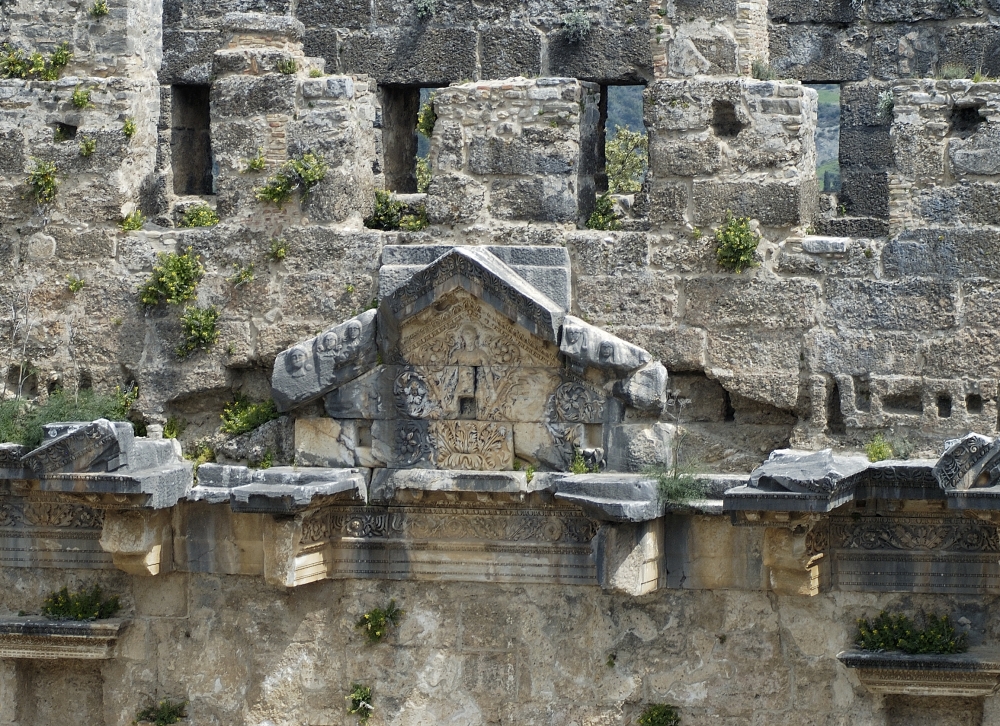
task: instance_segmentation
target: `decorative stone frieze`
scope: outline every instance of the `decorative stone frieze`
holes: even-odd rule
[[[53,621],[34,618],[13,618],[0,621],[0,658],[35,659],[82,659],[86,660],[105,659],[113,657],[115,643],[129,621],[118,619],[111,619],[96,621]]]
[[[900,694],[925,697],[975,697],[992,696],[1000,687],[1000,653],[996,649],[979,647],[964,653],[943,655],[847,650],[838,654],[837,659],[855,673],[866,689],[877,694]]]

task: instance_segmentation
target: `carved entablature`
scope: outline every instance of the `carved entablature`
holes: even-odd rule
[[[566,470],[579,449],[593,462],[602,462],[613,430],[636,437],[643,424],[622,426],[627,407],[637,412],[629,419],[656,425],[666,397],[667,370],[642,349],[566,313],[569,301],[569,260],[563,248],[388,247],[382,258],[389,261],[380,273],[380,306],[282,352],[276,360],[271,384],[280,409],[286,411],[323,396],[327,413],[343,433],[335,456],[311,451],[311,456],[345,467],[499,471],[531,466],[543,469]]]

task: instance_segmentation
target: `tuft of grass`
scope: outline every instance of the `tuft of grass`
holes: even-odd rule
[[[88,12],[91,17],[100,18],[108,15],[109,11],[107,0],[96,0],[91,6]]]
[[[717,244],[717,259],[720,266],[725,269],[739,274],[744,270],[759,266],[755,255],[760,239],[760,235],[752,229],[750,217],[734,217],[731,212],[727,212],[726,224],[716,230],[715,237]]]
[[[945,80],[949,80],[964,79],[969,77],[969,70],[965,65],[958,63],[944,63],[939,70],[938,78]]]
[[[281,59],[277,61],[276,67],[279,73],[286,75],[294,75],[298,70],[298,66],[295,60],[290,58],[288,59]]]
[[[858,619],[858,634],[854,643],[861,649],[871,651],[899,651],[912,654],[945,654],[960,653],[968,650],[967,635],[957,632],[948,615],[936,616],[932,614],[925,616],[923,629],[905,615],[891,615],[884,611],[870,621],[865,618]]]
[[[675,707],[663,704],[654,704],[647,707],[640,716],[637,722],[639,726],[679,726],[680,722],[680,717]]]
[[[893,450],[891,444],[881,433],[877,433],[865,444],[864,448],[870,462],[877,462],[889,459],[893,454]]]
[[[243,160],[246,166],[244,170],[245,173],[262,171],[266,168],[266,160],[263,148],[259,147],[256,155],[252,157]]]
[[[145,222],[145,218],[141,211],[137,209],[124,217],[118,226],[124,231],[135,231],[141,229]]]
[[[95,585],[90,590],[84,588],[72,594],[65,587],[60,590],[49,595],[43,603],[41,610],[43,616],[53,620],[74,620],[78,621],[111,618],[120,608],[119,598],[115,596],[105,599],[100,586]]]
[[[205,203],[189,206],[185,211],[179,224],[180,227],[188,228],[213,226],[219,223],[220,219],[214,210]]]
[[[237,435],[251,431],[268,422],[275,419],[279,416],[273,401],[268,401],[257,403],[253,403],[242,397],[237,397],[234,401],[226,405],[221,415],[222,423],[220,429],[224,434]]]
[[[176,439],[182,434],[187,425],[185,421],[174,416],[170,416],[167,420],[164,426],[163,433],[164,438],[172,439]]]
[[[92,137],[85,137],[87,136],[81,138],[79,149],[80,156],[87,158],[91,156],[96,149],[96,140]]]
[[[78,109],[84,109],[94,106],[91,102],[91,90],[78,85],[74,90],[71,96],[71,101],[73,106]]]
[[[587,13],[581,10],[576,10],[562,16],[562,23],[567,40],[571,43],[575,44],[583,42],[588,35],[591,29],[591,22]]]
[[[137,126],[134,120],[130,116],[124,120],[122,131],[126,138],[131,139],[135,134],[137,130]]]
[[[359,717],[359,722],[365,724],[374,712],[374,708],[372,704],[372,688],[361,684],[352,683],[350,692],[346,699],[348,702],[348,713]]]
[[[774,81],[777,76],[769,64],[759,59],[752,60],[751,74],[754,79],[764,81]]]
[[[31,190],[31,194],[39,204],[45,204],[53,201],[56,195],[59,183],[57,177],[57,168],[54,162],[32,158],[32,168],[29,172],[27,183]]]
[[[189,247],[185,253],[160,253],[151,275],[140,291],[140,302],[147,306],[153,306],[163,302],[170,304],[178,304],[194,298],[196,288],[205,272],[200,256],[193,253],[193,249]]]
[[[66,276],[68,289],[70,293],[75,294],[80,291],[85,287],[85,280],[75,275],[70,274]]]
[[[221,314],[215,306],[204,308],[197,306],[186,306],[180,320],[184,336],[183,342],[175,351],[178,357],[184,358],[199,350],[208,350],[217,340],[220,335],[216,325]]]
[[[53,132],[53,143],[61,143],[66,141],[71,138],[65,131],[62,126],[57,126]]]
[[[356,628],[362,629],[369,643],[374,644],[382,641],[387,634],[390,626],[397,626],[405,612],[397,608],[394,600],[390,600],[386,608],[376,608],[364,614],[356,623]]]
[[[317,68],[311,68],[308,74],[309,78],[318,78],[323,76],[323,72]]]
[[[607,231],[612,231],[620,229],[620,224],[618,216],[614,213],[614,202],[609,193],[606,192],[596,199],[594,210],[588,219],[586,225],[588,229]]]
[[[202,440],[193,444],[189,451],[184,454],[184,458],[193,462],[195,475],[199,466],[204,463],[215,462],[216,456],[214,449],[207,443]]]
[[[647,467],[646,475],[657,478],[659,495],[663,501],[677,503],[684,503],[692,500],[704,498],[706,491],[706,485],[689,472],[673,468],[660,467]]]
[[[166,699],[160,701],[157,705],[148,707],[139,711],[137,714],[135,724],[141,721],[151,723],[155,726],[169,726],[180,721],[180,719],[186,717],[186,701],[182,701],[174,703]]]

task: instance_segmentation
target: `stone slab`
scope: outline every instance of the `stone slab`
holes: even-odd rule
[[[581,507],[589,516],[603,521],[622,522],[641,522],[655,519],[663,515],[664,505],[660,498],[657,479],[640,475],[604,474],[546,474],[539,483],[555,491],[555,498]]]
[[[0,620],[0,658],[93,660],[113,658],[115,643],[129,622],[121,619],[111,619],[96,621],[57,621],[34,618],[11,618]]]
[[[839,652],[836,659],[855,672],[862,684],[870,691],[877,694],[898,694],[926,697],[959,697],[974,698],[994,695],[1000,686],[1000,650],[987,647],[976,647],[964,653],[939,655],[927,654],[908,654],[900,652],[875,652],[853,649]]]

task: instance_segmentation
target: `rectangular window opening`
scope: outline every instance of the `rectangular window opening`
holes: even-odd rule
[[[600,111],[595,183],[598,195],[607,192],[614,194],[629,195],[639,191],[648,171],[648,135],[643,118],[643,92],[645,87],[641,85],[601,85]]]
[[[432,111],[431,99],[437,87],[384,85],[379,87],[379,99],[382,109],[382,136],[383,166],[386,190],[402,194],[425,192],[430,179],[429,153],[430,149],[430,136],[417,128],[432,132],[435,117]]]
[[[215,195],[215,172],[210,133],[210,85],[173,85],[172,89],[171,132],[171,155],[174,193],[180,195]]]
[[[840,111],[841,91],[840,84],[811,84],[807,86],[817,91],[818,97],[817,122],[814,136],[816,147],[817,179],[821,201],[820,210],[837,213],[837,195],[841,188],[841,181],[839,157],[840,137]]]

